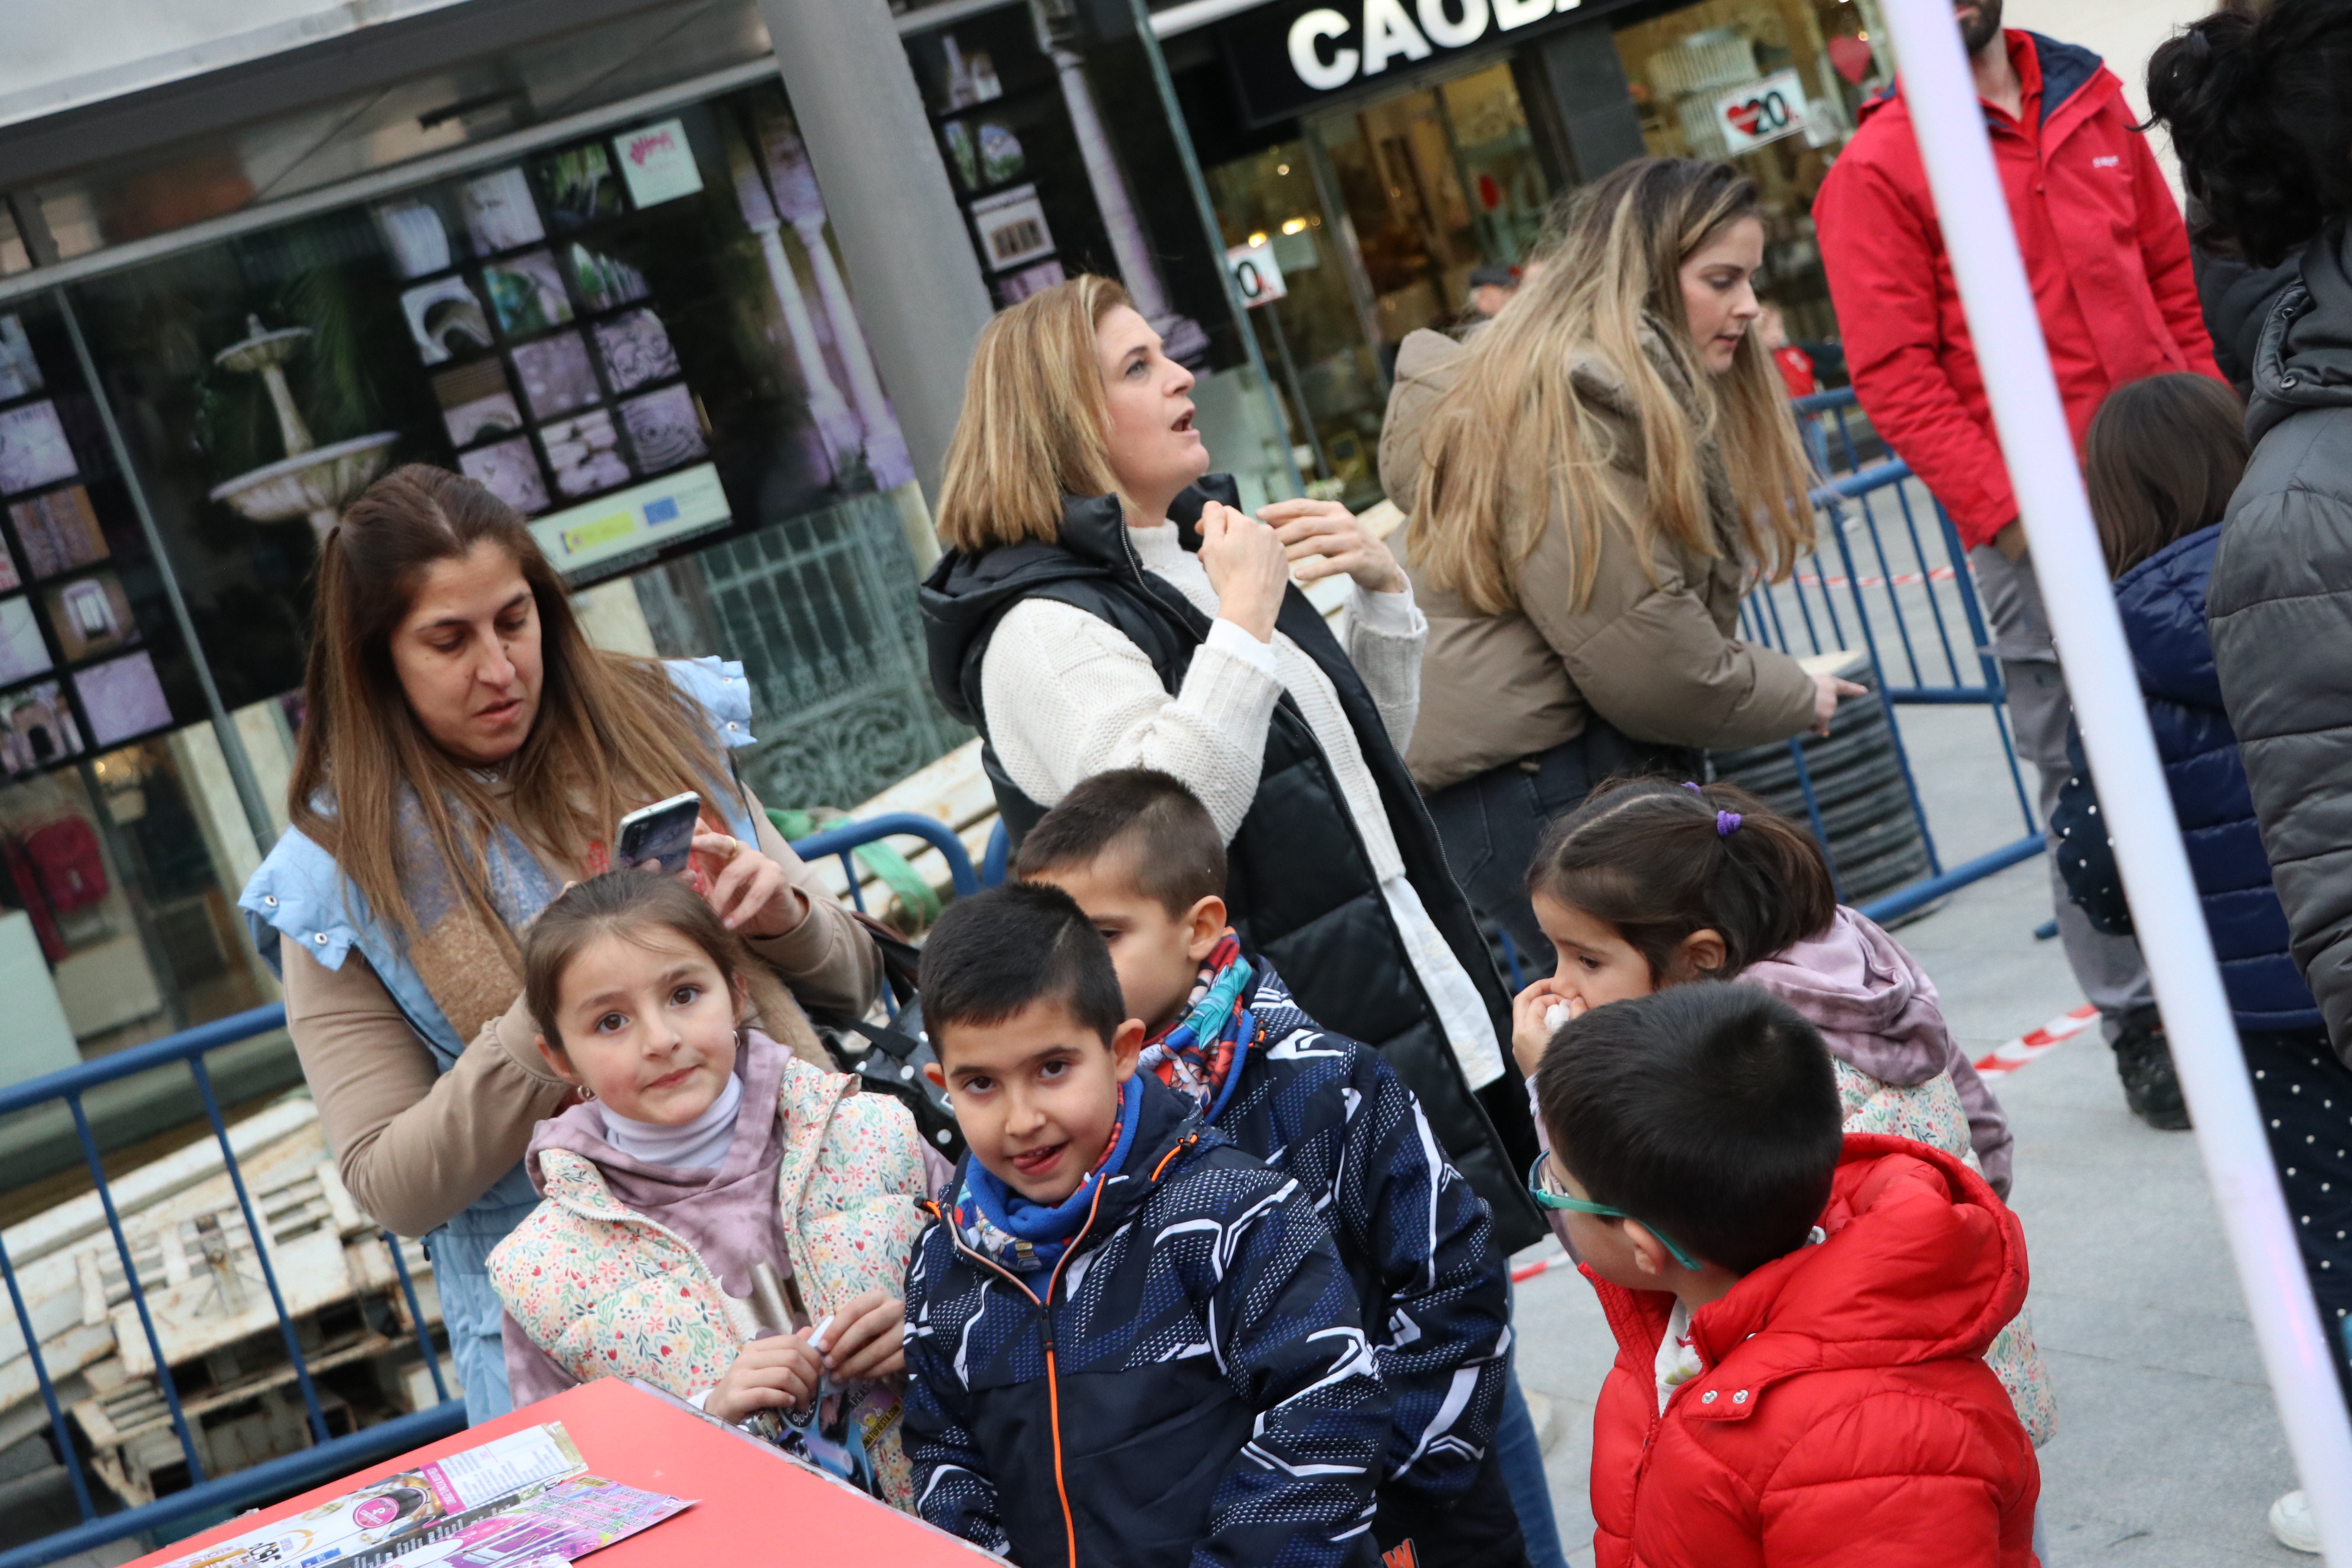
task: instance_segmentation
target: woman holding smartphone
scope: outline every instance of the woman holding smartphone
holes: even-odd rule
[[[535,1126],[572,1093],[541,1058],[522,997],[517,936],[567,882],[605,869],[624,815],[690,790],[706,803],[694,839],[698,887],[770,971],[752,984],[761,1026],[779,1041],[824,1058],[798,1004],[862,1013],[879,984],[879,953],[862,926],[825,893],[733,777],[725,752],[751,741],[749,691],[739,667],[709,658],[664,664],[593,649],[574,620],[566,591],[518,513],[473,480],[420,465],[383,477],[347,510],[323,547],[288,830],[240,900],[257,944],[283,977],[289,1028],[344,1184],[362,1210],[397,1234],[426,1237],[457,1370],[474,1423],[509,1408],[499,1305],[484,1268],[488,1253],[538,1201],[520,1162]]]

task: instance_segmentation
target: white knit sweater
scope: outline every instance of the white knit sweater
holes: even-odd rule
[[[1330,680],[1305,652],[1281,632],[1264,643],[1233,622],[1217,618],[1172,698],[1145,653],[1106,621],[1073,605],[1030,598],[1004,614],[982,662],[982,690],[992,745],[1011,778],[1031,798],[1049,807],[1087,775],[1118,768],[1146,767],[1170,773],[1196,794],[1230,842],[1255,796],[1271,713],[1283,690],[1290,693],[1329,762],[1402,939],[1474,1089],[1499,1078],[1504,1068],[1490,1016],[1468,975],[1444,940],[1408,879],[1375,781]],[[1406,747],[1417,712],[1421,658],[1428,626],[1407,591],[1374,595],[1353,586],[1345,616],[1348,650],[1397,750]],[[1204,616],[1217,616],[1218,600],[1196,555],[1182,549],[1172,521],[1129,531],[1143,566],[1178,588]]]

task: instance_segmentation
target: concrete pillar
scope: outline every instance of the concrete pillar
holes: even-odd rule
[[[961,406],[973,344],[994,310],[887,0],[760,0],[799,130],[816,174],[882,381],[887,385],[919,479],[933,494]]]

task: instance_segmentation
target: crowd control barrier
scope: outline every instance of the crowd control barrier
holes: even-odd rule
[[[1849,702],[1875,701],[1884,706],[1925,854],[1926,876],[1861,903],[1863,912],[1882,923],[1895,922],[1958,889],[2042,852],[2044,838],[2009,728],[2000,667],[1990,651],[1991,635],[1957,531],[1938,502],[1913,493],[1909,466],[1888,454],[1865,462],[1875,437],[1857,437],[1854,394],[1839,388],[1796,401],[1822,481],[1811,493],[1822,528],[1790,581],[1757,588],[1742,605],[1742,626],[1748,638],[1801,657],[1844,649],[1866,655],[1875,693]],[[1900,710],[1906,706],[1981,706],[2000,750],[2023,829],[2018,837],[1948,863],[1930,823],[1902,738]],[[1806,815],[1827,849],[1833,847],[1813,779],[1812,756],[1839,742],[1835,727],[1830,738],[1802,737],[1786,744]]]
[[[278,1111],[226,1121],[205,1063],[211,1053],[285,1026],[282,1004],[247,1011],[0,1090],[0,1118],[60,1103],[70,1112],[97,1199],[83,1231],[60,1243],[52,1236],[28,1268],[11,1257],[6,1237],[40,1231],[56,1207],[0,1234],[0,1275],[10,1311],[0,1319],[0,1396],[28,1370],[80,1523],[0,1552],[0,1568],[30,1568],[138,1536],[160,1543],[455,1433],[466,1425],[463,1403],[445,1373],[446,1346],[435,1342],[437,1300],[420,1248],[360,1217],[331,1170],[295,1170],[292,1188],[247,1180],[257,1124]],[[186,1066],[221,1168],[180,1154],[110,1176],[83,1100],[97,1086],[178,1063]],[[373,1290],[383,1299],[361,1344],[372,1355],[415,1352],[421,1408],[355,1426],[348,1405],[321,1391],[317,1373],[351,1349],[319,1345],[315,1264],[323,1257],[355,1298]],[[125,1507],[126,1477],[91,1449],[89,1429],[121,1409],[121,1398],[79,1397],[82,1370],[110,1327],[118,1363],[136,1364],[145,1438],[173,1447],[187,1484]],[[291,1383],[309,1446],[234,1469],[221,1463],[203,1423],[206,1405],[279,1391]],[[830,826],[793,843],[803,860],[842,858],[855,906],[865,908],[852,852],[887,837],[915,836],[940,851],[960,895],[981,885],[956,834],[930,817],[898,812]],[[173,1312],[199,1300],[241,1338],[238,1348],[285,1363],[208,1398],[189,1382],[206,1377],[206,1354],[191,1355]],[[194,1219],[144,1224],[137,1205],[156,1199],[153,1183],[119,1202],[118,1187],[173,1160],[226,1188],[224,1204]]]

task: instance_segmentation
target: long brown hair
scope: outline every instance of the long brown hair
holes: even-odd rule
[[[623,868],[573,885],[550,904],[530,925],[522,941],[525,1009],[551,1046],[563,1048],[559,1022],[563,978],[582,952],[594,941],[610,934],[642,944],[647,936],[665,930],[708,956],[730,989],[740,991],[747,980],[744,947],[709,902],[670,874]]]
[[[1605,784],[1549,828],[1528,873],[1529,893],[1546,897],[1611,924],[1649,963],[1654,984],[1663,984],[1675,950],[1693,932],[1712,928],[1726,944],[1725,965],[1713,978],[1731,979],[1752,963],[1825,931],[1837,915],[1835,888],[1820,847],[1808,831],[1741,788],[1722,783],[1699,786],[1651,777]]]
[[[1117,280],[1083,274],[1033,294],[993,318],[980,336],[967,382],[967,394],[943,468],[939,501],[939,534],[947,546],[971,554],[1029,540],[1055,541],[1065,496],[1094,497],[1119,491],[1108,451],[1109,415],[1096,344],[1096,331],[1105,315],[1132,300]]]
[[[1512,610],[1515,571],[1539,542],[1556,504],[1575,553],[1575,592],[1580,606],[1591,594],[1605,529],[1626,529],[1647,568],[1659,534],[1692,554],[1716,558],[1730,549],[1777,580],[1814,535],[1809,467],[1780,379],[1754,331],[1744,335],[1729,372],[1708,375],[1692,342],[1679,282],[1680,266],[1733,223],[1762,216],[1757,185],[1725,164],[1653,157],[1626,163],[1571,197],[1538,271],[1470,343],[1458,378],[1442,396],[1422,439],[1426,457],[1412,507],[1410,552],[1430,585],[1457,594],[1485,616]],[[1572,374],[1578,360],[1596,357],[1608,366],[1635,411],[1634,451],[1622,451],[1620,421],[1596,416]],[[1707,501],[1706,447],[1717,447],[1736,505],[1726,540]],[[1613,464],[1639,470],[1647,490],[1643,510],[1631,513],[1606,476]]]
[[[2090,504],[2111,574],[2117,577],[2177,540],[2221,521],[2251,458],[2242,407],[2231,389],[2205,375],[2179,373],[2143,378],[2113,390],[2092,420],[2085,441],[2084,468]]]
[[[708,721],[656,662],[595,650],[580,629],[563,585],[518,512],[477,481],[426,465],[407,465],[378,479],[345,513],[322,547],[304,689],[307,707],[289,794],[289,821],[329,852],[373,913],[412,942],[421,934],[403,882],[402,794],[413,791],[430,840],[474,914],[491,933],[505,932],[488,896],[484,854],[492,826],[509,812],[525,837],[576,864],[627,809],[691,789],[722,801],[731,785]],[[436,745],[410,708],[394,665],[389,644],[429,568],[487,543],[511,557],[532,592],[541,627],[543,676],[536,721],[519,751],[503,765],[511,791],[504,809],[476,773]]]

